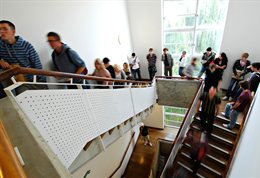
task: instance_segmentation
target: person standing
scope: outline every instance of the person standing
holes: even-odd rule
[[[141,80],[140,65],[140,61],[138,57],[135,53],[132,53],[131,58],[130,57],[129,62],[133,78],[136,80]]]
[[[215,116],[218,115],[221,101],[219,97],[218,95],[217,97],[217,91],[215,87],[211,87],[209,90],[209,92],[204,92],[200,97],[197,104],[196,111],[200,117],[202,131],[206,131],[209,136],[212,133]],[[199,114],[199,109],[201,105],[201,110]]]
[[[179,60],[179,74],[180,76],[184,76],[183,71],[185,67],[186,55],[186,51],[183,51],[181,56]]]
[[[73,50],[67,45],[62,42],[59,34],[55,32],[49,32],[47,35],[48,40],[47,40],[50,46],[53,50],[52,55],[52,59],[55,69],[56,70],[62,72],[78,74],[83,74],[84,69],[85,71],[86,69],[85,62],[81,59],[77,52]],[[75,89],[78,88],[74,85],[67,85],[68,89]],[[77,83],[81,81],[78,79],[74,79],[74,83],[75,81]],[[85,73],[84,73],[85,76],[87,74]]]
[[[210,63],[214,61],[215,57],[216,54],[213,52],[211,47],[209,47],[205,50],[207,51],[203,53],[202,59],[201,64],[202,62],[202,66],[198,76],[198,78],[202,78],[201,77],[204,73],[205,72],[207,67],[208,67]]]
[[[191,59],[191,63],[187,66],[186,66],[182,72],[184,77],[185,76],[188,78],[193,78],[194,76],[194,72],[196,69],[196,63],[197,59],[198,58],[194,57]]]
[[[115,70],[113,66],[111,65],[110,64],[110,59],[106,57],[104,59],[103,57],[103,62],[106,68],[110,73],[112,78],[116,78]]]
[[[222,112],[221,114],[228,118],[230,118],[230,123],[228,124],[223,124],[224,127],[230,129],[231,131],[234,127],[236,123],[238,115],[243,112],[244,112],[248,105],[250,104],[251,100],[251,93],[249,89],[249,82],[247,81],[241,81],[240,83],[240,87],[241,87],[243,91],[236,102],[227,103],[225,107],[225,112]]]
[[[154,77],[156,72],[157,72],[156,64],[157,58],[156,54],[154,54],[154,52],[153,48],[150,48],[149,50],[149,54],[147,54],[146,58],[148,62],[148,69],[150,80],[153,80]]]
[[[142,123],[141,122],[140,132],[144,140],[144,143],[145,147],[148,143],[149,146],[152,146],[152,142],[151,144],[149,134],[148,127],[146,126]]]
[[[244,76],[248,73],[247,68],[249,65],[250,67],[250,61],[248,60],[249,54],[247,53],[243,53],[241,57],[241,59],[236,60],[232,68],[233,71],[230,83],[225,97],[224,95],[223,100],[225,101],[227,100],[232,101],[233,99],[233,98],[239,89],[239,82],[243,80],[244,80]]]
[[[162,60],[164,64],[164,74],[167,78],[167,76],[172,76],[172,68],[174,64],[173,58],[172,57],[170,53],[168,53],[168,48],[164,48],[163,51],[162,57],[161,61]]]
[[[42,65],[38,54],[32,45],[21,37],[19,36],[15,36],[16,30],[15,26],[12,22],[5,20],[1,20],[0,23],[0,69],[5,70],[9,69],[15,66],[18,66],[27,68],[42,69]],[[24,91],[30,89],[48,89],[47,85],[46,85],[25,84],[23,85],[16,89],[16,94],[22,93]],[[30,74],[26,74],[21,77],[23,81],[30,82],[34,81],[33,80],[33,75]],[[44,76],[37,76],[37,81],[40,82],[46,82],[46,77]],[[2,82],[3,87],[6,87],[12,84],[9,80],[7,80]]]

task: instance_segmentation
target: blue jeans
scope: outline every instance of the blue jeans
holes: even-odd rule
[[[226,94],[227,97],[234,96],[238,90],[240,86],[239,83],[241,81],[237,80],[234,79],[232,77],[227,91]]]
[[[204,67],[203,64],[199,73],[198,78],[200,78],[206,70],[206,67]]]
[[[235,110],[230,110],[232,106],[232,104],[228,103],[227,102],[225,109],[225,116],[230,118],[230,123],[228,124],[228,128],[232,129],[232,127],[233,129],[235,125],[239,114],[240,114],[240,112]]]
[[[140,68],[136,69],[133,69],[131,70],[133,78],[136,80],[141,80]]]
[[[184,68],[185,67],[179,67],[179,74],[180,76],[184,76],[183,72]]]

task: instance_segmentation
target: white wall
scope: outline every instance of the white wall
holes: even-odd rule
[[[116,173],[114,177],[116,178],[120,178],[121,176],[124,172],[126,166],[129,160],[139,135],[139,125],[138,125],[133,128],[133,131],[129,131],[125,134],[119,139],[111,145],[103,152],[97,156],[92,160],[88,162],[80,168],[75,172],[73,173],[73,177],[75,178],[79,178],[84,176],[87,171],[90,170],[90,174],[86,177],[91,178],[98,178],[109,177],[116,169],[120,163],[120,162],[123,157],[125,150],[126,150],[130,140],[133,132],[135,132],[134,138],[133,139],[129,148],[121,169]]]
[[[151,114],[144,120],[143,119],[143,123],[147,126],[155,128],[164,129],[164,125],[163,110],[163,106],[161,106],[157,104],[156,103],[153,109]]]
[[[158,57],[157,62],[157,71],[158,71],[156,75],[162,75],[162,65],[161,61],[162,47],[162,29],[161,0],[141,1],[127,0],[127,4],[129,16],[130,32],[131,30],[132,42],[133,52],[135,52],[141,61],[141,72],[142,78],[149,78],[148,67],[147,63],[146,56],[150,47],[154,48],[155,53]]]
[[[49,67],[51,50],[46,41],[46,35],[49,31],[53,31],[57,32],[61,35],[63,42],[68,44],[71,48],[76,50],[85,61],[87,66],[90,70],[91,73],[94,68],[94,59],[97,58],[109,57],[112,64],[117,63],[121,65],[126,59],[127,54],[131,52],[131,46],[129,28],[126,4],[125,0],[101,0],[91,1],[87,0],[75,1],[69,1],[59,0],[51,1],[5,0],[0,0],[0,19],[4,19],[12,21],[17,26],[17,34],[33,44],[40,56],[45,69],[49,69]],[[120,37],[121,46],[118,41]]]
[[[226,25],[224,31],[223,39],[221,47],[221,51],[226,52],[229,60],[228,65],[223,77],[223,81],[222,88],[227,89],[231,78],[232,67],[236,59],[239,59],[242,53],[247,52],[249,53],[249,61],[254,62],[260,61],[260,41],[258,37],[260,33],[260,26],[258,22],[259,21],[260,11],[259,12],[260,6],[260,1],[252,1],[230,0],[229,8],[227,14]]]

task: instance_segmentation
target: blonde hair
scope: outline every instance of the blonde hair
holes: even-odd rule
[[[128,63],[126,62],[124,63],[123,64],[123,70],[126,72],[130,72]]]
[[[114,67],[113,65],[115,72],[120,72],[121,69],[119,65],[118,64],[114,64]]]
[[[94,64],[95,66],[97,62],[101,67],[101,69],[105,69],[105,68],[104,64],[100,58],[96,58],[94,62]]]

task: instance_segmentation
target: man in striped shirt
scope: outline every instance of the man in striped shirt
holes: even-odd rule
[[[5,69],[9,69],[14,65],[18,65],[22,67],[40,69],[42,69],[42,65],[40,61],[39,56],[32,45],[28,42],[24,40],[19,36],[15,36],[15,25],[11,22],[6,20],[2,20],[1,22],[0,20],[0,38],[1,36],[0,43],[0,69],[7,70]],[[29,82],[33,82],[33,76],[28,74],[24,76],[25,80]],[[45,82],[46,78],[42,76],[38,76],[36,81]],[[39,86],[35,88],[46,88],[46,86],[37,85]]]

